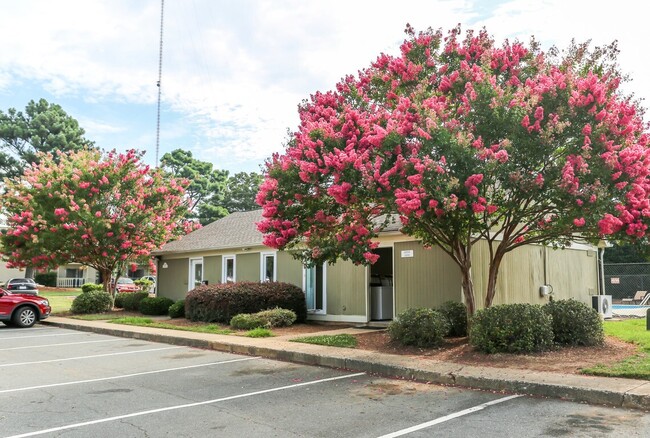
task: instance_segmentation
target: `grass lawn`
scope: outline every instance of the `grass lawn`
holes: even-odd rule
[[[291,339],[292,342],[297,342],[306,343],[329,346],[341,347],[348,348],[352,348],[356,347],[357,343],[356,339],[353,335],[345,334],[340,334],[336,335],[332,335],[310,336]]]
[[[637,344],[640,348],[640,352],[635,356],[613,365],[609,366],[596,366],[582,370],[587,374],[611,377],[623,377],[650,380],[650,331],[646,329],[646,319],[629,319],[618,321],[605,321],[604,324],[605,333],[625,341]]]
[[[55,289],[45,288],[39,290],[39,295],[48,299],[52,308],[52,314],[57,314],[67,312],[69,311],[75,297],[81,294],[81,289]]]
[[[227,329],[215,324],[202,325],[198,326],[180,326],[163,322],[152,320],[154,319],[143,317],[123,317],[109,320],[111,323],[149,327],[169,329],[205,333],[218,334],[230,334],[235,333],[233,330]]]

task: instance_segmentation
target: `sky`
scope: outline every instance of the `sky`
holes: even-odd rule
[[[649,109],[650,87],[650,58],[646,54],[646,43],[650,34],[645,15],[639,12],[639,1],[626,0],[514,0],[164,0],[164,13],[159,156],[178,148],[190,150],[195,157],[231,173],[257,171],[272,153],[283,151],[288,132],[298,128],[298,104],[317,91],[331,90],[342,77],[368,67],[380,53],[397,54],[407,22],[417,30],[429,28],[448,30],[460,23],[463,30],[484,28],[499,42],[507,38],[527,42],[532,34],[544,47],[566,48],[572,39],[603,46],[618,39],[621,69],[633,79],[623,90],[645,100],[643,106]],[[29,101],[42,98],[62,106],[86,131],[86,137],[102,148],[122,151],[133,148],[145,152],[144,161],[155,166],[161,9],[161,0],[0,0],[0,110],[23,109]]]

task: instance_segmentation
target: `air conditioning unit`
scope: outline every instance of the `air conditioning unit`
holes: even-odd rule
[[[593,295],[592,298],[592,307],[597,310],[599,314],[603,315],[604,318],[612,318],[612,295]]]

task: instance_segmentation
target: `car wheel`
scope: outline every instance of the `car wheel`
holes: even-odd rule
[[[30,307],[22,307],[17,310],[12,319],[13,324],[19,327],[23,328],[27,328],[31,327],[35,324],[37,320],[37,316],[35,310]]]

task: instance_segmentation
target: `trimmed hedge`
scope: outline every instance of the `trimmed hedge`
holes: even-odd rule
[[[74,300],[71,306],[71,312],[75,314],[88,314],[105,312],[110,310],[112,305],[112,299],[109,293],[102,291],[90,291],[78,295]]]
[[[260,327],[266,328],[287,327],[291,325],[296,321],[296,313],[287,309],[275,308],[251,314],[239,314],[231,318],[230,324],[233,328],[238,329],[249,330]]]
[[[253,282],[234,283],[203,285],[199,286],[188,293],[185,300],[186,306],[186,317],[193,321],[229,323],[233,316],[243,313],[256,313],[260,311],[278,307],[291,310],[296,313],[296,322],[305,322],[307,314],[306,310],[305,295],[299,287],[288,283],[274,282],[257,283]]]
[[[467,308],[464,303],[451,301],[447,301],[441,305],[438,311],[447,318],[450,328],[448,336],[455,337],[462,337],[467,336]]]
[[[82,285],[81,289],[83,293],[86,293],[92,291],[103,291],[103,285],[99,284],[91,283],[86,283]]]
[[[552,318],[540,305],[524,304],[506,304],[488,308],[477,311],[472,320],[470,338],[470,343],[478,350],[489,354],[494,353],[524,353],[539,352],[551,349],[554,345],[553,341]]]
[[[582,345],[587,346],[602,345],[604,342],[604,334],[602,321],[597,311],[586,304],[572,299],[567,300],[551,301],[542,307],[552,318],[552,327],[554,335],[554,340],[557,344],[564,345]]]
[[[34,278],[35,282],[44,286],[51,287],[57,287],[57,272],[51,271],[53,272],[39,273],[35,274]]]
[[[168,314],[171,318],[180,318],[185,317],[185,301],[182,299],[177,301],[169,307]]]
[[[129,293],[116,293],[114,300],[114,307],[119,308],[124,308],[124,300],[128,295],[132,295]]]
[[[447,318],[439,311],[428,308],[410,308],[398,315],[397,319],[391,322],[388,327],[388,332],[391,338],[404,345],[413,345],[419,347],[433,347],[440,346],[443,342],[443,338],[449,333],[449,323]]]
[[[139,306],[139,311],[144,315],[168,315],[169,309],[174,303],[172,299],[165,297],[145,297],[140,301]]]
[[[122,307],[124,310],[135,311],[139,311],[139,307],[140,303],[143,299],[148,297],[148,292],[135,292],[133,293],[125,293],[119,295],[124,295],[124,298],[122,298]]]

